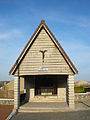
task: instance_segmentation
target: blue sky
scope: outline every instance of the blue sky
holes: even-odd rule
[[[64,49],[80,73],[74,77],[77,80],[85,80],[90,81],[90,0],[0,0],[0,80],[7,80],[12,79],[12,77],[8,75],[9,71],[19,55],[26,44],[37,27],[42,19],[44,19],[46,23],[53,33]]]

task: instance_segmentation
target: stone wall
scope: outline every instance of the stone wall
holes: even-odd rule
[[[58,98],[64,102],[66,102],[66,92],[67,80],[66,79],[68,78],[64,77],[61,77],[63,78],[59,78],[61,79],[57,81],[58,83],[57,90],[57,94]]]
[[[0,90],[0,98],[4,98],[13,99],[14,97],[14,91],[12,90]]]
[[[4,98],[0,99],[0,104],[3,105],[14,105],[14,99],[2,99]]]
[[[69,75],[68,78],[67,82],[68,88],[68,93],[67,91],[68,95],[67,93],[68,97],[68,101],[67,99],[68,104],[71,109],[74,109],[75,105],[74,107],[74,75]]]
[[[85,99],[90,99],[90,93],[75,93],[75,101],[79,101]]]
[[[25,85],[26,95],[26,99],[27,101],[31,99],[29,98],[33,98],[35,93],[35,89],[34,86],[35,88],[34,77],[28,76],[30,77],[25,77]]]

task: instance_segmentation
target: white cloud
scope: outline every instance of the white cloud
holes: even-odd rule
[[[90,17],[88,16],[83,16],[85,15],[80,16],[79,14],[79,16],[77,15],[75,16],[74,14],[70,13],[67,14],[67,12],[59,11],[52,10],[43,12],[38,10],[39,11],[37,12],[37,10],[34,9],[33,12],[35,13],[36,17],[38,17],[37,13],[40,13],[39,14],[39,17],[42,17],[44,14],[44,18],[48,21],[48,20],[60,23],[65,23],[63,24],[69,25],[81,27],[86,28],[90,28]]]
[[[69,44],[69,42],[65,44],[63,42],[65,50],[70,57],[70,59],[71,57],[73,62],[74,60],[74,62],[78,67],[79,68],[83,70],[82,71],[84,70],[82,68],[84,67],[87,68],[86,71],[87,71],[88,67],[90,67],[90,46],[87,45],[78,41],[78,43],[74,42],[72,44],[71,40]]]
[[[74,41],[70,41],[69,43],[69,41],[65,44],[64,42],[64,45],[66,48],[78,51],[85,51],[85,52],[90,50],[90,46],[87,45],[81,42],[79,41],[81,40],[76,40],[79,42]]]
[[[81,42],[80,41],[79,39],[77,44],[74,40],[74,42],[69,41],[71,42],[63,43],[64,48],[66,52],[69,56],[72,61],[78,70],[79,74],[74,78],[76,79],[83,79],[89,81],[90,81],[89,77],[90,79],[90,71],[89,73],[90,69],[90,46]]]
[[[9,31],[1,33],[0,34],[0,40],[6,40],[11,38],[14,37],[16,38],[17,36],[21,36],[21,31],[17,29],[14,29]]]

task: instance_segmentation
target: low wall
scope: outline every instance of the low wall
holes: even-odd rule
[[[90,93],[75,93],[75,101],[79,101],[85,99],[90,99]],[[14,105],[14,99],[8,99],[0,98],[0,104],[5,105]]]
[[[0,98],[0,104],[3,105],[13,105],[14,103],[14,99],[6,99]]]
[[[84,99],[90,99],[90,92],[88,93],[75,93],[75,101],[81,100]]]
[[[14,91],[12,90],[7,91],[9,90],[0,90],[0,98],[7,98],[5,99],[9,98],[7,99],[13,99],[14,97]]]

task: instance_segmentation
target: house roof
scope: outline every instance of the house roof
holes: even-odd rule
[[[32,36],[28,42],[23,50],[18,58],[13,66],[9,72],[9,74],[12,74],[13,75],[16,70],[18,67],[18,66],[23,58],[29,47],[32,43],[34,39],[42,27],[44,27],[45,30],[46,28],[46,30],[52,39],[55,44],[62,54],[68,64],[74,73],[75,74],[79,73],[78,72],[78,71],[71,61],[67,54],[66,54],[64,50],[57,40],[56,39],[52,32],[50,30],[47,25],[46,25],[44,20],[41,21],[41,22]]]

